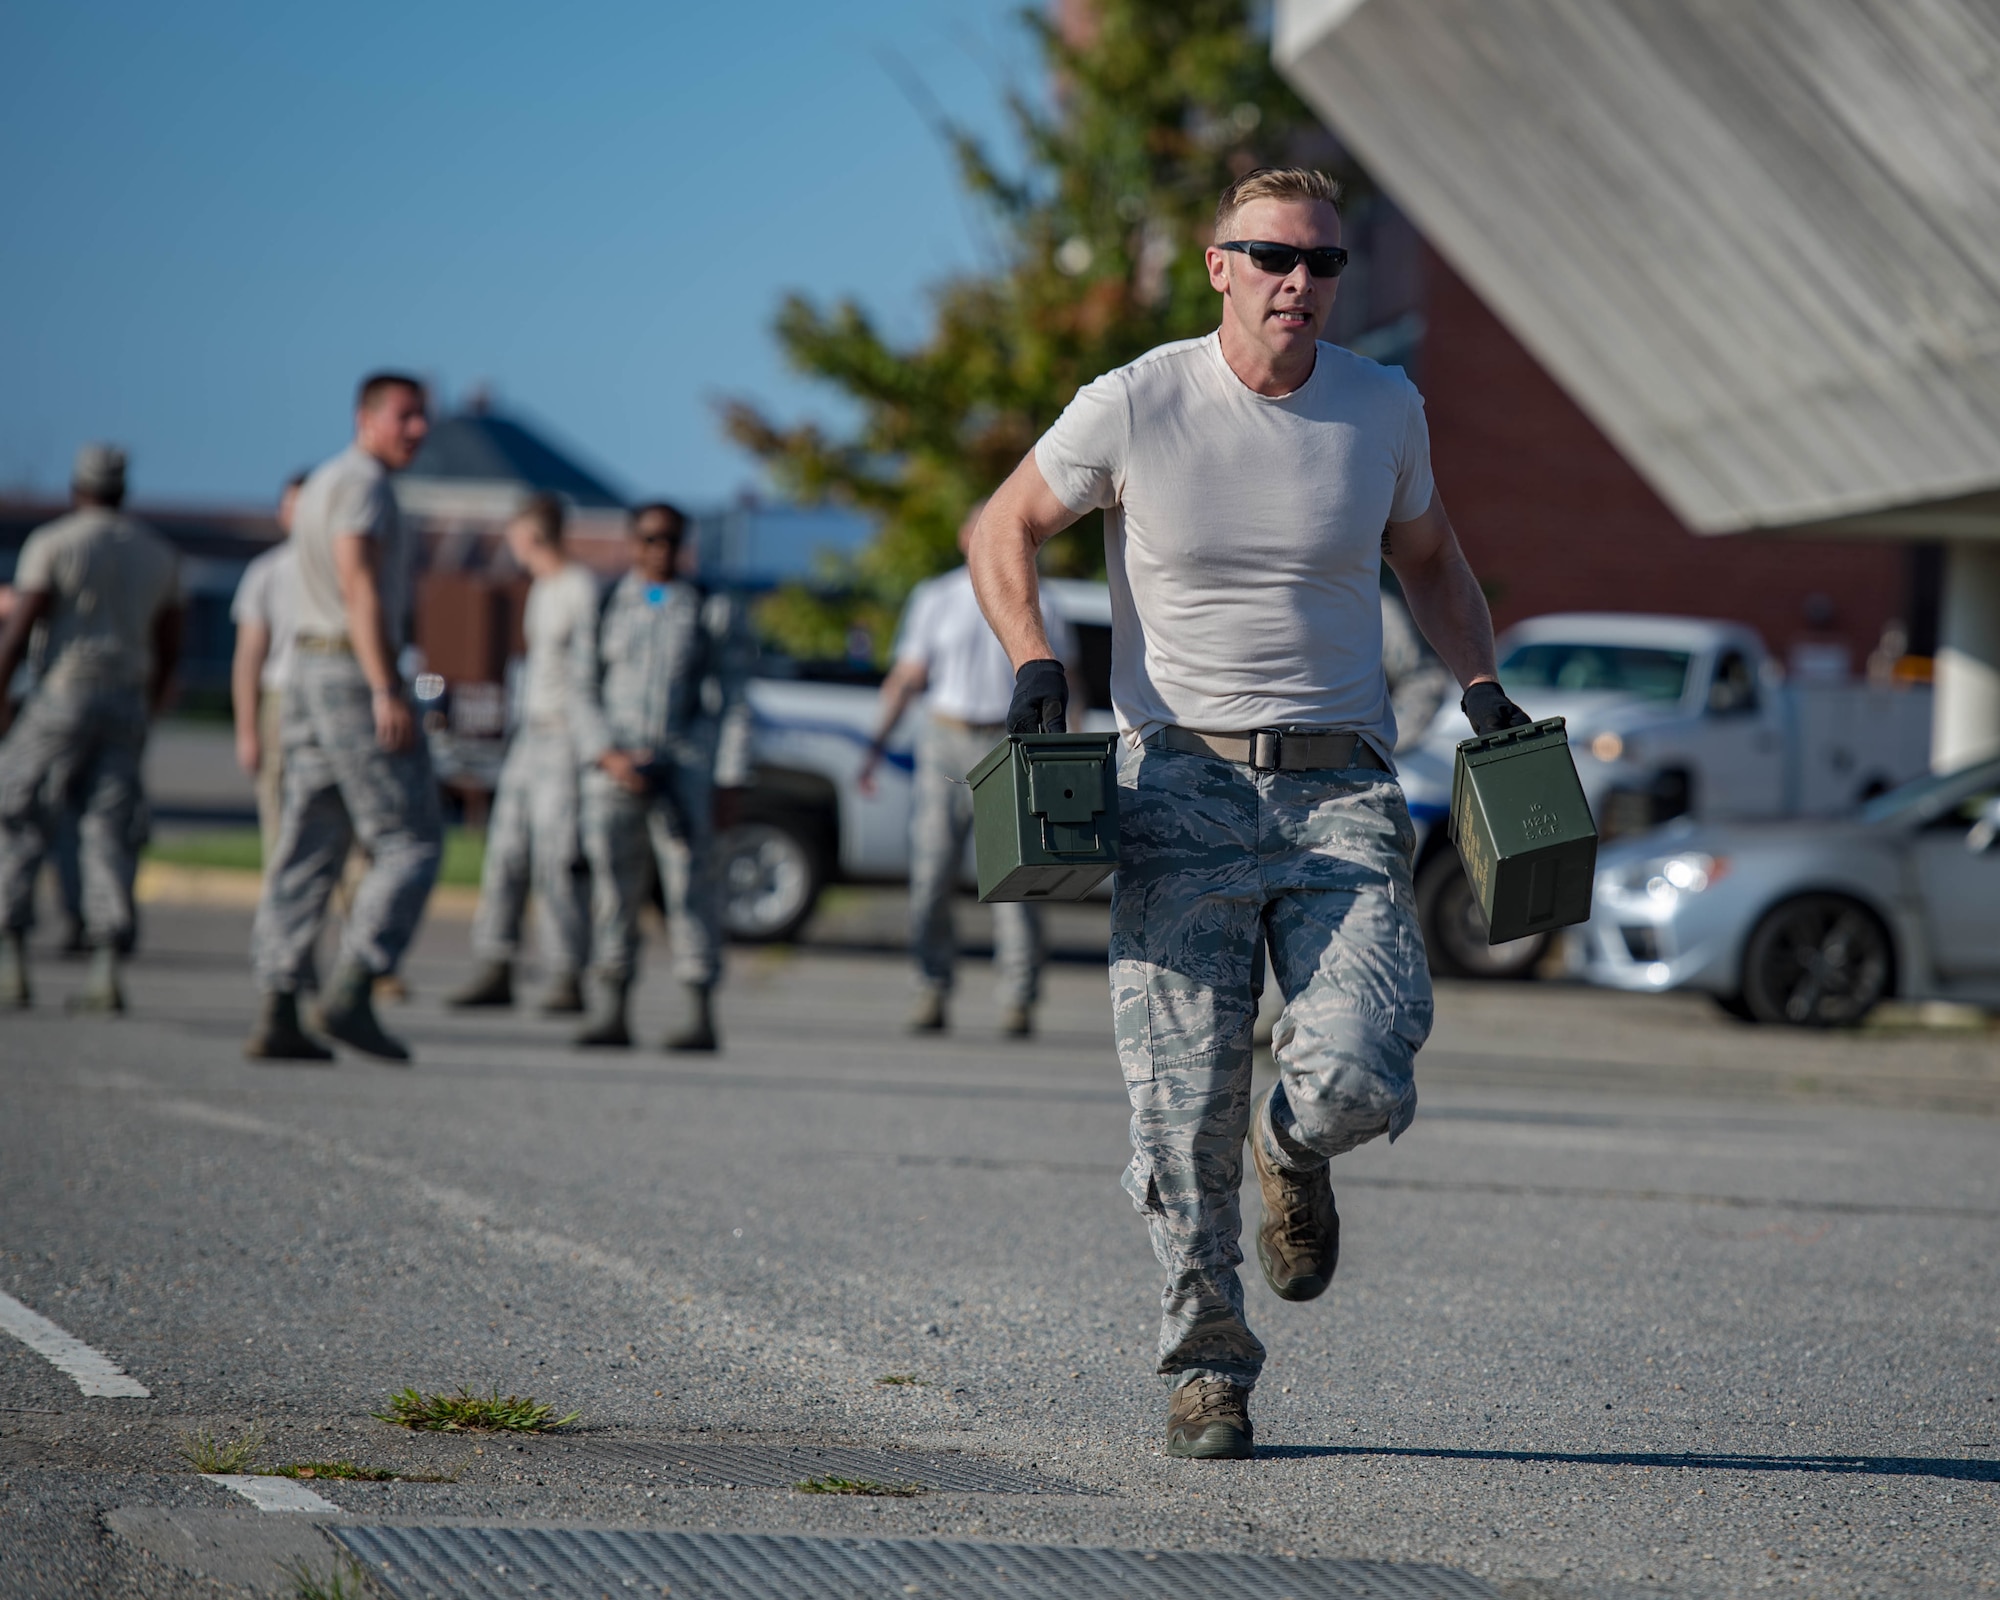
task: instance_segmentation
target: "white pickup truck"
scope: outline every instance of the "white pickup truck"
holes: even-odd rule
[[[1729,622],[1662,616],[1574,613],[1533,618],[1508,630],[1499,641],[1500,676],[1511,697],[1535,719],[1563,715],[1580,779],[1601,831],[1607,837],[1640,832],[1683,815],[1714,821],[1838,815],[1927,769],[1931,692],[1922,686],[1879,687],[1865,683],[1788,683],[1755,630]],[[1417,748],[1399,752],[1398,763],[1420,837],[1417,871],[1418,902],[1434,971],[1463,976],[1518,976],[1532,971],[1547,949],[1547,936],[1488,947],[1484,923],[1445,835],[1454,747],[1468,733],[1456,705],[1445,706]]]

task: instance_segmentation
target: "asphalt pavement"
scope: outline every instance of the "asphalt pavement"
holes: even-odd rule
[[[380,1592],[772,1594],[1058,1593],[1672,1595],[1991,1595],[2000,1585],[2000,1035],[1783,1035],[1736,1024],[1687,996],[1640,1000],[1551,985],[1446,986],[1413,1130],[1336,1163],[1344,1257],[1323,1302],[1282,1305],[1249,1272],[1249,1304],[1272,1357],[1254,1406],[1261,1452],[1251,1463],[1185,1463],[1163,1456],[1164,1397],[1150,1371],[1158,1280],[1140,1221],[1118,1187],[1127,1122],[1101,969],[1078,911],[1032,1043],[999,1040],[988,966],[969,962],[954,1035],[923,1042],[900,1033],[910,979],[881,936],[893,904],[850,895],[807,947],[733,952],[717,1058],[576,1054],[534,1013],[448,1015],[439,998],[464,972],[464,923],[435,919],[409,968],[415,998],[387,1014],[418,1046],[416,1067],[258,1068],[239,1058],[252,1007],[242,909],[150,907],[126,1019],[72,1022],[59,1008],[82,968],[42,959],[37,1010],[0,1022],[0,1291],[91,1351],[150,1395],[91,1395],[34,1344],[0,1331],[0,1594],[292,1594],[284,1562],[329,1572],[338,1547],[365,1557]],[[322,1510],[270,1512],[181,1459],[190,1432],[234,1438],[257,1426],[257,1464],[345,1460],[449,1482],[310,1482]],[[582,1418],[549,1437],[412,1434],[372,1419],[398,1388],[529,1394]],[[801,1493],[821,1475],[923,1486],[909,1497]],[[667,1027],[662,982],[639,1005],[645,1038]]]

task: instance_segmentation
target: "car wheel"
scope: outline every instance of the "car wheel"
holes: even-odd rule
[[[1489,925],[1465,875],[1456,850],[1442,847],[1421,869],[1416,884],[1418,911],[1431,971],[1440,976],[1486,979],[1522,979],[1530,976],[1551,945],[1551,934],[1538,934],[1494,945],[1488,943]]]
[[[1748,943],[1743,970],[1743,1002],[1759,1022],[1808,1027],[1855,1026],[1889,992],[1894,955],[1882,922],[1866,907],[1844,895],[1820,893],[1799,896],[1774,908],[1759,922]]]
[[[724,930],[731,938],[746,942],[776,942],[791,939],[812,915],[823,880],[819,854],[803,827],[785,820],[759,819],[744,822],[726,832],[720,842]]]

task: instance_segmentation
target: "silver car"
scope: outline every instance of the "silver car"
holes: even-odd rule
[[[1919,779],[1872,800],[1849,820],[1705,825],[1684,819],[1654,832],[1609,843],[1600,850],[1591,920],[1568,935],[1568,965],[1599,985],[1648,992],[1688,987],[1709,992],[1729,1011],[1755,1021],[1811,1026],[1854,1025],[1882,998],[1949,999],[2000,1009],[2000,759]]]

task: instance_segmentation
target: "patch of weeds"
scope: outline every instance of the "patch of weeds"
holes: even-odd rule
[[[359,1466],[350,1460],[295,1463],[258,1469],[260,1475],[278,1476],[298,1480],[330,1479],[369,1482],[414,1482],[431,1483],[456,1482],[457,1478],[434,1474],[409,1474],[381,1468]]]
[[[232,1440],[219,1439],[205,1427],[184,1435],[179,1455],[199,1473],[225,1475],[242,1474],[265,1443],[265,1436],[261,1425],[253,1424],[243,1436]]]
[[[350,1558],[340,1558],[323,1579],[303,1560],[283,1569],[293,1583],[293,1600],[365,1600],[376,1593],[364,1568]]]
[[[496,1386],[490,1396],[481,1397],[465,1385],[456,1394],[425,1395],[410,1387],[391,1395],[387,1412],[371,1413],[378,1420],[412,1429],[432,1431],[487,1431],[540,1432],[562,1427],[579,1419],[580,1411],[554,1418],[554,1406],[512,1395],[500,1397]]]
[[[798,1491],[813,1494],[901,1497],[916,1497],[924,1492],[923,1486],[915,1483],[888,1484],[873,1480],[825,1476],[804,1479],[795,1486]]]
[[[874,1381],[881,1386],[926,1386],[926,1381],[914,1375],[892,1373],[880,1376]]]

